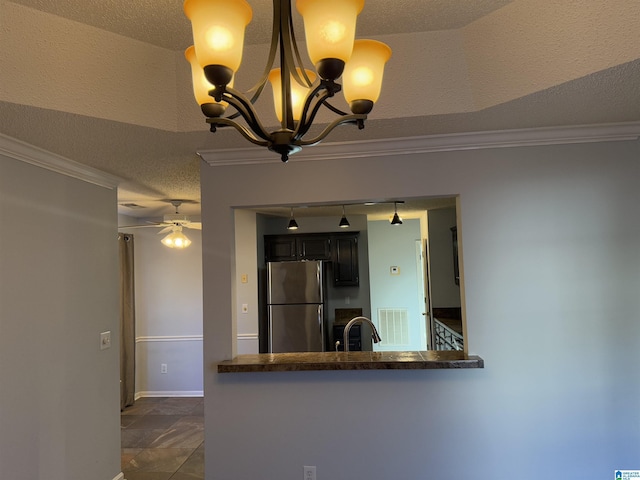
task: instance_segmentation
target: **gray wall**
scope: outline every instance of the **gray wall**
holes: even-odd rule
[[[112,480],[120,473],[119,383],[118,263],[116,209],[116,190],[96,186],[0,155],[0,478],[15,480],[38,480],[53,479],[76,480]],[[112,332],[112,348],[100,351],[100,331]]]
[[[638,378],[640,326],[640,214],[640,188],[640,145],[639,141],[478,150],[372,158],[261,164],[202,168],[203,220],[217,225],[216,232],[203,232],[205,366],[206,478],[299,480],[303,465],[317,465],[318,479],[475,478],[609,478],[615,468],[635,468],[640,450],[640,382]],[[243,374],[216,374],[216,362],[232,357],[232,222],[222,222],[233,205],[290,204],[459,193],[469,352],[485,358],[485,370],[414,371],[356,371]],[[366,171],[366,182],[352,182]]]
[[[143,228],[139,229],[122,230],[134,234],[136,307],[136,396],[181,396],[202,395],[202,270],[201,231],[186,228],[185,233],[193,243],[187,248],[182,250],[168,248],[161,243],[162,235],[158,235],[159,228]],[[121,224],[131,225],[136,223],[135,219],[119,217]],[[167,374],[161,374],[161,364],[167,364]]]
[[[460,288],[455,282],[453,255],[453,247],[451,227],[456,227],[456,210],[454,206],[450,208],[435,209],[428,212],[428,227],[429,263],[431,279],[431,301],[433,307],[460,307]]]

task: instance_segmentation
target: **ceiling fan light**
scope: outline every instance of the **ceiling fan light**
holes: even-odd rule
[[[182,249],[186,248],[191,244],[191,240],[187,236],[182,233],[181,229],[176,229],[160,240],[164,245],[170,248]]]
[[[391,49],[385,44],[381,42],[373,40],[355,40],[353,51],[351,58],[345,66],[345,70],[343,76],[344,95],[346,100],[350,105],[355,102],[367,101],[371,103],[371,108],[378,99],[381,91],[384,68],[386,63],[391,56]]]
[[[340,76],[344,63],[341,64],[339,70],[332,69],[332,73],[324,76],[321,65],[323,61],[336,59],[343,62],[347,62],[351,55],[354,42],[357,16],[363,10],[364,0],[297,0],[296,5],[298,12],[303,16],[306,41],[309,57],[317,69],[321,77],[330,80],[334,80]]]
[[[203,68],[212,66],[219,70],[230,70],[224,75],[220,76],[214,81],[213,77],[207,72],[207,77],[211,83],[218,85],[227,85],[239,67],[242,59],[245,26],[252,20],[252,10],[249,4],[244,0],[185,0],[183,8],[186,15],[191,22],[195,49],[195,55],[199,64]]]

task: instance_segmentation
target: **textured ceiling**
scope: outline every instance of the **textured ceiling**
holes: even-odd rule
[[[145,209],[120,208],[120,213],[141,217],[156,217],[171,211],[169,199],[184,199],[183,214],[199,214],[199,150],[249,147],[236,132],[228,130],[210,134],[179,74],[185,66],[180,52],[191,43],[189,24],[182,12],[181,0],[87,2],[82,0],[0,0],[0,60],[5,68],[0,73],[0,132],[121,178],[119,203],[137,203]],[[549,0],[397,0],[368,0],[358,22],[358,36],[384,36],[395,44],[382,101],[375,109],[364,130],[357,132],[357,140],[528,128],[640,121],[640,1],[576,0],[568,3]],[[259,47],[269,40],[272,2],[268,0],[250,0],[255,17],[247,32],[247,42]],[[177,89],[178,114],[170,110],[147,111],[137,92],[128,97],[127,88],[138,78],[154,82],[147,105],[160,104],[153,94],[170,95]],[[77,47],[84,56],[95,56],[94,72],[84,71],[71,49]],[[354,141],[354,130],[347,127],[335,130],[326,141]],[[164,64],[146,62],[147,45],[159,46]],[[48,48],[48,54],[36,62],[29,60],[30,48]],[[159,73],[149,78],[149,66]],[[406,82],[400,89],[387,85]],[[114,64],[122,71],[110,71]],[[117,40],[110,32],[123,36]],[[178,77],[171,76],[177,67]]]
[[[98,2],[83,0],[12,0],[16,3],[158,46],[174,50],[184,50],[192,43],[190,25],[182,10],[183,2],[179,0],[109,0]],[[445,30],[460,28],[513,1],[509,0],[368,0],[358,20],[358,36],[365,37],[398,33]],[[247,44],[261,44],[270,36],[273,4],[272,0],[250,0],[254,18],[247,28],[246,39]],[[300,21],[295,24],[300,28]]]

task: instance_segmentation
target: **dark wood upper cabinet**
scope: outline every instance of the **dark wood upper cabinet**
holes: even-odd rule
[[[334,247],[333,251],[334,255],[333,262],[334,286],[358,286],[359,282],[358,242],[358,234],[346,234],[338,237],[334,238]]]
[[[273,262],[278,261],[312,260],[323,260],[328,261],[332,260],[331,240],[329,236],[325,234],[293,234],[289,235],[268,235],[264,237],[265,241],[265,260]]]
[[[323,260],[328,261],[332,259],[331,238],[324,235],[320,236],[302,236],[297,239],[298,256],[300,260]]]
[[[306,260],[322,260],[332,262],[333,280],[335,286],[359,286],[358,239],[358,232],[343,233],[294,234],[284,235],[264,235],[265,259],[268,262]]]
[[[272,236],[265,236],[265,241],[264,245],[265,249],[265,261],[292,261],[298,259],[297,250],[297,243],[296,238],[292,235],[274,235]]]

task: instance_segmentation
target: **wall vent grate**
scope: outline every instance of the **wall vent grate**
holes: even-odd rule
[[[408,309],[404,308],[378,308],[378,315],[379,332],[382,339],[381,346],[405,346],[409,345],[409,332]]]

